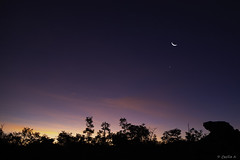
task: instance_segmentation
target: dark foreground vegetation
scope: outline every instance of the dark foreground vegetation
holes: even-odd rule
[[[193,128],[188,130],[183,137],[180,129],[174,129],[164,132],[161,141],[157,141],[156,135],[154,133],[154,129],[150,129],[145,126],[145,124],[137,125],[129,124],[125,118],[120,118],[120,125],[122,129],[116,133],[112,133],[110,129],[110,124],[106,122],[102,122],[101,129],[97,132],[97,136],[93,137],[94,127],[92,117],[86,117],[86,128],[83,132],[83,134],[76,134],[75,136],[70,133],[63,131],[58,135],[57,139],[50,138],[46,135],[41,136],[40,133],[36,132],[29,128],[24,128],[22,132],[4,133],[2,125],[0,132],[0,144],[2,156],[5,159],[12,159],[16,158],[31,159],[41,158],[48,159],[116,159],[169,159],[190,159],[194,160],[209,159],[240,159],[240,134],[239,130],[233,128],[229,123],[221,121],[213,122],[206,122],[202,125],[211,132],[207,135],[203,134],[201,130],[197,130]]]

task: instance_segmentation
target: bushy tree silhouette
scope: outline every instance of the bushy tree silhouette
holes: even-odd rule
[[[58,144],[61,145],[68,145],[73,143],[74,141],[75,143],[75,140],[73,136],[72,137],[72,133],[68,133],[68,132],[63,131],[60,133],[59,134],[57,138]]]
[[[132,124],[127,122],[126,118],[121,118],[119,123],[122,129],[122,130],[113,135],[113,143],[119,145],[119,144],[123,144],[136,143],[134,144],[146,142],[150,140],[150,133],[149,129],[144,125],[146,124],[136,125],[132,125]]]
[[[55,139],[48,137],[45,133],[44,135],[40,137],[40,143],[45,145],[49,145],[53,144],[54,140]]]
[[[33,129],[32,129],[28,127],[24,127],[21,132],[14,132],[7,134],[3,132],[2,127],[0,130],[0,140],[2,143],[6,143],[17,146],[25,146],[43,144],[47,145],[53,144],[54,140],[53,138],[50,138],[46,135],[40,136],[40,133],[38,132],[34,132]]]
[[[186,131],[186,136],[185,137],[187,141],[194,142],[199,141],[202,137],[203,139],[203,135],[202,130],[198,130],[200,131],[194,129],[193,127],[192,129],[190,129],[187,133]]]
[[[176,128],[177,129],[174,129],[167,131],[164,132],[162,138],[161,136],[162,142],[166,144],[167,143],[171,143],[176,142],[181,140],[181,135],[180,137],[181,133],[181,130]]]
[[[76,141],[81,144],[85,144],[86,140],[85,142],[85,135],[82,135],[77,133],[76,136]]]
[[[22,139],[21,132],[12,132],[14,133],[9,133],[9,134],[5,136],[6,141],[10,144],[20,146],[22,145]]]
[[[143,125],[130,125],[128,129],[129,130],[128,135],[129,135],[129,139],[137,143],[141,142],[145,142],[149,140],[149,137],[150,133],[148,129],[146,128],[145,124],[141,124]]]
[[[40,143],[40,137],[41,139],[40,134],[39,132],[34,132],[33,129],[26,127],[24,128],[23,129],[21,135],[22,136],[21,141],[22,139],[22,144],[25,145],[36,143]]]

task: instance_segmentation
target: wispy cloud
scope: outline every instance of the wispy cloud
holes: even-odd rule
[[[14,128],[18,130],[24,126],[33,127],[36,131],[40,131],[42,134],[46,134],[52,137],[57,136],[57,134],[63,130],[69,131],[75,133],[82,133],[85,127],[85,116],[93,116],[96,131],[100,128],[101,122],[106,121],[110,123],[112,131],[114,132],[119,130],[119,118],[124,117],[128,119],[134,120],[138,123],[145,123],[153,128],[157,126],[161,131],[166,123],[187,119],[192,119],[192,117],[188,116],[177,107],[168,103],[159,100],[139,97],[131,97],[111,98],[101,97],[95,98],[87,97],[82,97],[75,95],[68,95],[44,92],[37,92],[45,102],[44,104],[34,104],[34,102],[25,102],[26,107],[21,108],[23,113],[25,114],[19,113],[19,117],[12,117],[8,114],[8,119],[11,124],[8,128]]]
[[[105,118],[109,117],[118,119],[120,117],[114,117],[113,112],[125,113],[134,112],[137,114],[141,114],[145,116],[158,118],[163,119],[179,120],[190,119],[195,119],[191,114],[185,115],[188,113],[180,109],[181,107],[164,102],[159,100],[139,97],[131,97],[111,98],[101,97],[92,99],[84,97],[78,97],[70,95],[66,96],[66,95],[55,94],[49,93],[44,94],[49,97],[68,104],[68,110],[71,115],[70,119],[75,119],[76,114],[85,112],[80,115],[89,115],[87,116],[95,115],[98,117],[105,117]],[[60,114],[58,113],[55,114],[51,112],[52,116],[57,116]],[[101,124],[101,121],[96,122]],[[63,115],[64,117],[68,115]],[[117,115],[119,114],[114,114]]]
[[[106,98],[102,100],[110,107],[117,108],[115,109],[129,110],[145,114],[152,116],[163,117],[167,117],[172,116],[173,113],[170,113],[172,109],[172,106],[170,106],[161,102],[154,100],[144,99],[140,98],[127,97],[123,98]]]

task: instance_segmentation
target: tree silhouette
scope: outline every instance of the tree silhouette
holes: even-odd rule
[[[193,128],[188,131],[190,132],[186,132],[186,136],[185,137],[187,141],[194,142],[199,141],[203,136],[202,130],[198,130],[200,131],[193,129],[195,128]]]
[[[126,145],[129,143],[129,136],[128,129],[131,124],[127,122],[126,118],[120,118],[119,126],[121,126],[122,130],[121,130],[118,132],[112,135],[112,140],[113,144],[117,146]]]
[[[23,145],[28,145],[34,143],[40,143],[40,137],[41,139],[40,134],[39,132],[34,132],[33,129],[26,127],[24,128],[23,129],[21,135],[21,141]]]
[[[63,146],[64,145],[68,145],[74,142],[75,141],[73,135],[72,137],[72,133],[68,133],[68,132],[63,131],[60,133],[59,134],[57,138],[58,144]]]
[[[110,125],[110,124],[106,122],[103,122],[101,125],[102,128],[101,128],[103,132],[103,136],[105,139],[106,135],[106,131],[109,135],[110,133],[110,127],[109,129]]]
[[[102,127],[101,130],[98,131],[98,135],[95,137],[97,138],[99,143],[103,144],[110,143],[111,133],[111,131],[109,127],[110,127],[110,124],[106,122],[102,122],[101,127]]]
[[[120,125],[123,130],[119,132],[126,133],[128,129],[131,124],[127,122],[126,118],[120,118]]]
[[[1,124],[0,131],[0,139],[3,139],[4,137],[3,126],[5,125]]]
[[[150,133],[149,129],[144,125],[146,124],[136,125],[132,125],[132,124],[127,122],[126,118],[121,118],[119,123],[122,128],[122,130],[113,135],[113,143],[115,144],[119,144],[126,143],[124,144],[133,143],[139,143],[146,142],[150,140]]]
[[[76,141],[81,144],[85,144],[85,135],[77,134],[76,135]]]
[[[86,129],[82,132],[85,133],[86,133],[86,139],[87,143],[91,143],[92,139],[91,135],[94,133],[94,128],[93,130],[94,127],[92,117],[86,117],[85,122],[86,120]]]
[[[176,128],[177,129],[174,129],[167,131],[164,132],[162,137],[161,138],[163,142],[163,143],[167,144],[165,143],[171,143],[181,140],[181,135],[180,137],[181,133],[181,130]]]
[[[145,142],[149,140],[149,137],[150,133],[148,129],[146,128],[145,124],[141,124],[143,125],[129,125],[128,130],[129,132],[128,133],[130,140],[135,141],[137,143],[141,142]]]
[[[165,132],[161,138],[163,143],[157,143],[156,135],[154,133],[155,129],[148,129],[145,124],[135,125],[127,122],[126,118],[121,118],[120,121],[121,130],[115,133],[111,133],[110,124],[106,122],[102,122],[98,135],[94,138],[91,137],[94,132],[92,117],[86,117],[86,128],[84,132],[86,135],[77,134],[74,137],[71,132],[62,131],[58,136],[56,142],[54,143],[54,139],[50,138],[46,135],[41,136],[39,133],[30,128],[26,127],[20,132],[6,133],[3,130],[3,125],[0,129],[0,147],[2,152],[10,155],[14,153],[19,156],[25,157],[31,154],[52,154],[52,157],[58,156],[56,159],[61,159],[63,157],[71,158],[71,156],[81,155],[84,158],[89,158],[89,155],[92,155],[99,159],[104,158],[109,154],[117,155],[120,158],[140,159],[141,158],[151,159],[155,157],[157,152],[161,154],[162,159],[195,159],[197,155],[199,159],[216,159],[218,154],[226,154],[235,156],[234,160],[238,157],[240,141],[240,134],[239,130],[233,128],[229,123],[223,122],[205,122],[203,126],[211,132],[204,138],[201,130],[196,130],[193,128],[186,132],[185,140],[181,140],[181,130],[176,128]],[[179,141],[182,143],[173,143]]]
[[[53,138],[49,138],[45,133],[44,135],[40,137],[40,143],[45,145],[49,145],[53,144],[54,140]]]
[[[154,143],[158,142],[157,141],[157,135],[153,132],[155,132],[156,128],[151,129],[150,127],[149,130],[149,140]]]
[[[8,143],[6,138],[6,134],[4,133],[3,128],[3,126],[5,125],[1,124],[0,131],[0,144],[7,144]]]
[[[10,144],[18,146],[24,145],[22,143],[22,139],[21,132],[12,132],[14,133],[9,133],[9,134],[5,136],[6,141]]]

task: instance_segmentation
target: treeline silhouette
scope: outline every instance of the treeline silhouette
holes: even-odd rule
[[[111,132],[110,124],[104,121],[101,125],[101,129],[97,132],[96,136],[93,136],[94,132],[93,117],[86,117],[86,127],[82,134],[77,133],[75,136],[69,132],[63,131],[59,133],[56,139],[51,138],[46,135],[41,136],[39,132],[34,132],[32,128],[25,127],[21,132],[5,133],[2,125],[0,129],[0,143],[1,151],[8,157],[18,156],[18,158],[31,159],[30,155],[34,155],[37,158],[68,158],[66,159],[77,157],[80,159],[90,159],[94,158],[111,159],[133,159],[142,158],[151,159],[153,158],[162,159],[240,159],[240,133],[238,129],[234,129],[229,123],[222,121],[211,122],[211,121],[203,123],[203,125],[210,133],[207,135],[200,130],[192,128],[185,132],[185,136],[182,138],[181,130],[177,128],[164,132],[159,142],[155,133],[154,134],[155,129],[149,129],[145,124],[137,125],[129,123],[126,118],[121,118],[119,123],[121,130],[115,133]]]

